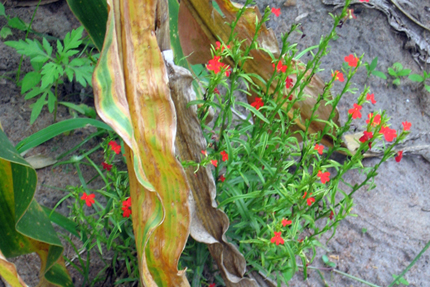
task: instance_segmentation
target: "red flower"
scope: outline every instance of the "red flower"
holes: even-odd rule
[[[95,202],[94,198],[95,196],[94,194],[90,194],[88,195],[84,192],[81,198],[80,199],[85,201],[85,204],[89,207]]]
[[[367,2],[368,4],[369,0],[358,0],[361,2]]]
[[[220,153],[222,157],[222,161],[224,161],[224,162],[228,160],[228,154],[224,151],[223,151]]]
[[[287,65],[283,65],[282,62],[283,61],[279,61],[276,66],[277,73],[278,72],[280,72],[285,73],[288,67]],[[275,71],[275,63],[273,63],[272,66]]]
[[[363,143],[369,140],[373,137],[373,133],[371,132],[364,131],[363,134],[363,136],[358,140]]]
[[[285,228],[286,225],[288,225],[292,224],[292,221],[291,220],[284,219],[282,220],[282,224]]]
[[[315,151],[316,149],[321,156],[323,153],[324,146],[322,145],[316,144],[314,148]]]
[[[342,82],[344,81],[344,77],[342,73],[337,70],[332,73],[332,77],[335,77],[335,80],[340,80],[338,81]]]
[[[352,109],[349,109],[348,113],[351,114],[352,114],[352,118],[354,119],[358,118],[362,118],[360,117],[362,116],[360,111],[362,108],[361,106],[355,103],[354,104]]]
[[[221,52],[224,51],[225,47],[224,45],[220,45],[222,44],[218,41],[216,41],[216,47],[217,45],[216,50],[219,50],[221,47]],[[227,45],[227,48],[230,48],[230,45]]]
[[[250,105],[252,106],[258,110],[259,110],[260,107],[264,106],[264,102],[263,102],[262,98],[258,97],[256,97],[254,102]]]
[[[313,197],[309,197],[311,198],[307,198],[307,205],[310,206],[311,206],[314,201],[315,203],[315,198]]]
[[[216,284],[214,283],[212,283],[208,286],[211,287],[216,287]]]
[[[376,102],[376,100],[374,98],[374,94],[373,93],[371,94],[367,94],[366,99],[367,100],[371,101],[372,104],[375,104]]]
[[[272,6],[271,11],[276,17],[279,17],[280,15],[280,10],[282,9],[278,8],[273,8]]]
[[[112,150],[117,154],[119,154],[121,150],[121,146],[119,145],[114,141],[111,141],[107,144],[110,145]]]
[[[220,62],[219,63],[220,57],[221,56],[214,56],[214,58],[208,61],[207,68],[209,70],[215,71],[214,72],[215,74],[219,73],[221,71],[220,69],[222,66]]]
[[[391,129],[388,127],[381,127],[381,129],[379,133],[383,134],[385,138],[385,140],[389,142],[393,141],[396,136],[397,138],[397,134],[395,129]]]
[[[211,160],[210,162],[216,167],[217,167],[218,161],[216,160]]]
[[[220,93],[218,89],[216,88],[215,87],[213,92],[216,94],[220,95]]]
[[[322,173],[320,169],[320,172],[319,170],[317,176],[320,177],[321,182],[324,184],[329,181],[330,181],[330,177],[329,179],[330,174],[331,173],[327,172]]]
[[[372,124],[372,126],[376,126],[380,124],[381,119],[381,115],[378,114],[373,118],[371,126]],[[369,124],[372,117],[373,117],[373,113],[369,113],[368,116],[368,120],[366,120],[366,123]]]
[[[287,77],[285,81],[286,87],[287,89],[292,87],[293,85],[293,80],[291,78]]]
[[[334,216],[334,214],[332,210],[329,216],[330,220],[332,220]]]
[[[103,169],[104,169],[108,171],[110,171],[113,165],[108,164],[104,162],[102,162],[102,165]]]
[[[122,202],[122,206],[121,208],[123,211],[123,217],[128,217],[132,214],[131,205],[131,197],[128,198],[128,199]]]
[[[282,239],[281,234],[281,232],[277,232],[275,231],[274,233],[274,237],[271,238],[271,242],[277,244],[275,245],[284,244],[284,239]]]
[[[204,156],[208,157],[206,156],[208,155],[206,150],[201,150],[201,152]]]
[[[402,158],[403,154],[403,151],[399,151],[397,156],[395,158],[396,162],[400,162]]]
[[[225,73],[226,77],[229,77],[231,73],[231,69],[230,66],[223,63],[221,63],[221,66],[225,69]]]
[[[406,121],[407,122],[402,122],[403,127],[404,131],[409,131],[411,126],[411,123]]]
[[[348,64],[350,67],[356,67],[358,62],[358,57],[353,57],[355,56],[351,54],[347,56],[344,59]]]
[[[220,181],[223,182],[224,182],[226,178],[225,179],[224,175],[221,175],[219,178]]]

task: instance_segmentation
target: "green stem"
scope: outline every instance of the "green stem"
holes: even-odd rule
[[[426,245],[421,251],[414,259],[406,268],[389,286],[387,287],[391,287],[407,273],[412,267],[430,246],[430,240]]]
[[[365,284],[369,286],[376,287],[382,287],[374,284],[357,277],[351,275],[343,272],[333,268],[315,267],[309,266],[307,268],[316,270],[320,270],[331,271],[342,275],[349,278]],[[301,265],[297,264],[297,267],[303,268],[303,265]],[[392,285],[388,286],[390,287]]]
[[[33,22],[35,15],[41,2],[41,0],[39,0],[39,1],[32,16],[31,20],[27,29],[26,34],[24,40],[25,41],[28,37],[28,35],[31,29],[31,26]],[[16,83],[18,86],[20,76],[20,72],[23,60],[23,55],[21,55],[18,69],[16,77]]]
[[[58,78],[55,83],[55,96],[56,100],[55,101],[54,116],[54,124],[56,121],[56,119],[58,107]]]

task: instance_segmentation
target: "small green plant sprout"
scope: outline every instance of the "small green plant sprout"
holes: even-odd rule
[[[397,278],[400,277],[394,274],[392,274],[393,279],[396,280],[397,280],[396,284],[396,285],[400,285],[401,284],[407,286],[409,286],[409,283],[403,276],[398,279],[398,281]]]
[[[331,268],[335,268],[336,267],[336,263],[330,261],[327,255],[324,254],[322,257],[322,259],[325,265]]]
[[[426,83],[426,80],[430,79],[430,73],[428,73],[425,71],[423,71],[423,75],[422,76],[418,74],[411,74],[407,77],[412,81],[417,82],[421,82],[424,86],[425,89],[429,92],[430,92],[430,83],[428,80]]]
[[[364,63],[364,65],[367,71],[367,78],[368,78],[372,75],[373,75],[382,79],[386,80],[387,78],[385,74],[383,72],[376,70],[378,59],[378,57],[375,57],[370,64],[367,62]]]
[[[56,46],[57,52],[53,54],[53,47],[44,37],[41,44],[37,39],[32,40],[30,39],[15,41],[7,41],[5,44],[16,49],[19,54],[26,56],[30,58],[30,62],[34,70],[26,74],[22,80],[21,85],[21,93],[26,94],[25,99],[28,100],[40,95],[38,99],[33,105],[29,124],[33,124],[46,104],[50,113],[54,113],[54,123],[56,120],[56,115],[59,102],[58,100],[59,92],[59,85],[63,84],[63,79],[67,76],[68,80],[72,81],[75,76],[76,81],[84,87],[91,84],[91,80],[94,67],[91,59],[87,57],[81,57],[83,53],[77,49],[82,43],[83,26],[66,34],[63,42],[57,40]],[[73,60],[69,59],[79,53]]]
[[[362,232],[363,236],[367,231],[367,228],[362,228]]]
[[[396,61],[393,65],[393,66],[388,68],[388,72],[391,76],[395,78],[393,82],[393,84],[397,86],[400,85],[400,77],[408,76],[411,72],[411,70],[409,69],[404,69],[401,63],[397,62]]]
[[[0,17],[4,17],[6,18],[7,24],[0,29],[0,38],[4,39],[8,36],[13,34],[11,28],[14,28],[22,31],[26,31],[28,29],[28,25],[18,17],[13,17],[13,18],[7,15],[6,15],[4,6],[0,1]]]

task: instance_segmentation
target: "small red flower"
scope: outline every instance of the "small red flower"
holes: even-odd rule
[[[373,137],[373,133],[371,132],[364,131],[363,134],[363,136],[358,140],[363,143],[369,140]]]
[[[256,97],[254,102],[250,105],[252,106],[258,110],[259,110],[260,107],[264,106],[264,102],[263,102],[262,98],[258,97]]]
[[[381,127],[381,129],[379,133],[383,134],[385,138],[385,140],[389,142],[393,141],[396,136],[397,138],[397,134],[395,129],[391,129],[388,127]]]
[[[376,102],[376,100],[374,98],[374,93],[370,94],[367,94],[366,99],[367,100],[371,101],[372,104],[375,104]]]
[[[103,169],[104,169],[108,171],[110,171],[113,165],[108,164],[104,162],[102,162],[102,165]]]
[[[220,93],[218,89],[216,88],[215,87],[213,92],[216,94],[220,95]]]
[[[369,0],[358,0],[361,2],[367,2],[368,4]]]
[[[402,122],[403,127],[404,131],[409,131],[411,126],[411,123],[406,121],[407,122]]]
[[[287,77],[285,81],[286,87],[287,89],[292,87],[293,85],[293,80],[291,78]]]
[[[309,197],[311,198],[307,198],[307,205],[310,206],[311,206],[314,201],[315,203],[315,198],[313,197]]]
[[[123,217],[128,217],[132,214],[131,207],[131,197],[128,198],[128,199],[122,202],[122,206],[121,208],[123,211]]]
[[[217,74],[221,71],[222,63],[219,62],[220,58],[220,56],[214,56],[214,58],[209,60],[207,66],[206,66],[208,70],[210,70],[214,71],[215,74]]]
[[[350,67],[356,67],[358,62],[358,57],[355,57],[355,56],[351,54],[347,56],[344,59],[348,64]]]
[[[228,154],[224,151],[223,151],[220,153],[222,157],[222,161],[224,162],[228,160]]]
[[[344,80],[344,77],[342,73],[337,70],[332,73],[332,77],[335,77],[335,80],[337,80],[341,82],[345,81]]]
[[[360,111],[362,108],[361,106],[355,103],[354,104],[352,109],[349,109],[348,113],[351,114],[352,114],[352,118],[354,119],[358,118],[362,118],[360,117],[362,116]]]
[[[231,69],[230,66],[223,63],[221,63],[221,66],[224,68],[226,77],[229,77],[231,73]]]
[[[320,179],[323,184],[327,183],[326,182],[330,181],[329,175],[330,177],[330,172],[324,172],[323,174],[321,170],[319,170],[317,175]]]
[[[281,232],[276,232],[275,230],[274,235],[275,236],[271,238],[271,242],[277,244],[275,245],[284,244],[284,240],[281,236]]]
[[[399,151],[397,156],[395,158],[396,162],[400,162],[403,156],[403,151]]]
[[[378,114],[373,118],[371,126],[372,124],[372,126],[376,126],[380,124],[381,119],[381,115]],[[373,113],[369,113],[368,116],[368,120],[366,120],[366,123],[369,124],[372,117],[373,117]]]
[[[95,202],[94,198],[95,196],[94,194],[90,194],[88,195],[84,192],[81,198],[80,199],[85,201],[85,204],[89,207]]]
[[[211,287],[216,287],[216,284],[214,283],[212,283],[208,286]]]
[[[284,219],[282,220],[282,224],[285,228],[286,225],[288,225],[292,224],[292,221],[291,220]]]
[[[281,12],[279,11],[282,9],[278,8],[273,8],[272,6],[271,11],[276,17],[279,17]]]
[[[316,149],[321,156],[323,153],[324,146],[322,145],[316,144],[314,148],[315,151]]]
[[[293,97],[293,96],[291,93],[288,97],[288,100],[291,101],[292,101]],[[287,95],[284,95],[283,97],[284,99],[287,98]]]
[[[216,160],[211,160],[210,162],[216,167],[217,167],[218,161]]]
[[[303,241],[303,239],[298,240],[299,243],[302,243]]]
[[[277,73],[278,72],[280,72],[285,73],[288,67],[287,65],[283,65],[282,62],[283,61],[279,61],[276,66]],[[275,71],[275,63],[273,63],[272,66]]]
[[[119,145],[114,141],[111,141],[107,144],[110,145],[112,150],[117,154],[119,154],[121,150],[121,146]]]
[[[201,150],[201,152],[203,155],[207,157],[208,155],[206,150]]]
[[[332,220],[334,216],[334,212],[332,211],[331,211],[329,216],[330,220]]]
[[[303,199],[305,199],[307,195],[307,192],[304,192]]]
[[[219,178],[220,181],[223,182],[224,182],[226,178],[225,179],[224,175],[221,175]]]
[[[220,45],[222,44],[218,41],[216,41],[216,50],[219,50],[221,47],[221,52],[224,51],[225,47],[224,45]],[[230,45],[227,45],[227,48],[230,48]]]

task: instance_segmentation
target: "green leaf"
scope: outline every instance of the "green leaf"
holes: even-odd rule
[[[372,61],[370,65],[369,66],[369,70],[372,71],[376,68],[378,60],[378,57],[375,57]]]
[[[4,39],[8,37],[6,36],[12,35],[13,35],[13,34],[10,28],[6,26],[4,26],[0,31],[0,37]]]
[[[425,89],[429,92],[430,92],[430,86],[429,85],[425,85]]]
[[[244,107],[249,110],[259,118],[263,121],[269,124],[269,122],[267,118],[265,118],[263,114],[262,114],[256,109],[252,106],[246,103],[237,101],[236,104]]]
[[[386,75],[382,72],[380,71],[374,70],[370,73],[373,75],[377,77],[381,78],[385,80],[387,79]]]
[[[397,73],[390,67],[386,70],[388,70],[388,72],[390,75],[395,77],[396,75],[397,77]]]
[[[403,68],[402,64],[398,62],[397,62],[393,64],[393,68],[398,71],[402,70]]]
[[[404,69],[400,71],[396,74],[399,76],[406,76],[410,74],[411,72],[411,70],[409,69]]]
[[[5,11],[4,5],[0,2],[0,16],[6,16]]]
[[[91,118],[96,118],[96,113],[94,109],[84,104],[76,105],[72,103],[66,102],[59,102],[59,104],[60,104],[75,110],[82,114]]]
[[[50,91],[52,90],[48,90],[48,109],[51,114],[54,110],[55,106],[56,99],[57,100],[55,95]]]
[[[28,39],[25,41],[21,40],[17,41],[7,41],[3,43],[6,45],[15,48],[17,51],[17,53],[30,57],[33,61],[44,63],[49,60],[49,56],[44,51],[42,46],[38,40],[32,40]]]
[[[91,119],[87,118],[77,118],[75,119],[70,119],[59,122],[51,125],[35,133],[21,141],[16,146],[17,152],[21,153],[37,146],[51,139],[56,136],[75,129],[87,127],[85,126],[90,125],[106,130],[111,131],[113,130],[106,124],[98,120]]]
[[[57,40],[57,50],[58,54],[62,54],[63,52],[63,46],[61,42],[62,41]]]
[[[400,79],[398,78],[394,80],[393,83],[395,85],[400,85]]]
[[[26,31],[27,29],[27,24],[20,19],[21,18],[15,17],[10,19],[9,19],[7,24],[12,28],[14,28],[22,31]]]
[[[52,53],[52,47],[46,39],[44,36],[42,43],[43,43],[43,47],[45,50],[48,56],[51,57]]]
[[[107,15],[108,15],[107,2],[106,0],[93,0],[89,1],[73,0],[67,0],[68,5],[74,14],[83,25],[99,51],[102,49],[104,39],[106,31]]]
[[[52,84],[54,84],[56,80],[58,80],[60,76],[64,73],[62,66],[52,62],[45,64],[42,68],[41,75],[42,73],[42,78],[41,89],[45,89],[46,88]]]
[[[322,254],[322,259],[325,264],[327,264],[329,261],[328,257],[326,257],[328,256],[324,254],[323,256]]]
[[[34,87],[33,90],[26,94],[28,95],[25,96],[25,100],[31,99],[32,98],[38,95],[44,91],[38,87]]]
[[[30,118],[30,124],[33,124],[37,118],[39,116],[42,109],[45,104],[45,101],[47,93],[46,91],[36,102],[33,106]]]
[[[78,224],[71,220],[57,212],[47,207],[43,206],[42,207],[42,208],[51,221],[77,237],[80,237],[78,232],[76,228]]]
[[[28,72],[24,77],[22,81],[21,91],[21,95],[25,93],[36,86],[40,81],[41,77],[40,73],[36,72]]]
[[[417,74],[411,74],[407,77],[412,81],[417,82],[423,82],[424,80],[424,79],[421,75]]]
[[[82,26],[78,28],[77,28],[66,34],[66,35],[63,42],[64,44],[64,52],[77,48],[82,44],[82,40],[81,39],[84,28]]]

